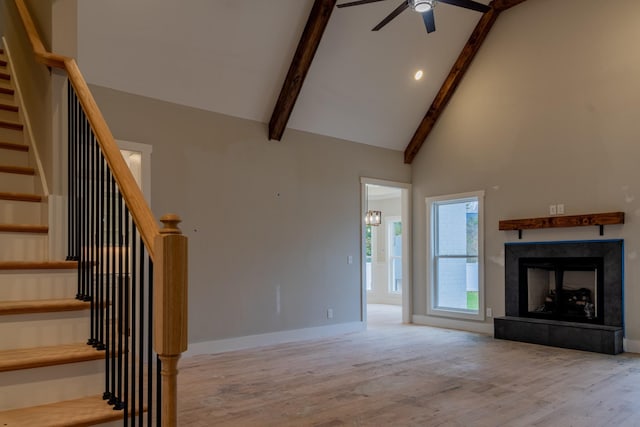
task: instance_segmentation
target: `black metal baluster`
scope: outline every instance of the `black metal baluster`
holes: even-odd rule
[[[124,417],[124,426],[128,427],[129,407],[129,348],[130,326],[130,298],[131,286],[129,266],[130,258],[130,239],[129,230],[131,217],[128,209],[125,205],[124,210],[124,245],[123,249],[124,267],[124,278],[123,282],[124,292],[124,329],[123,333],[124,347],[124,354],[123,358],[124,368],[123,395]]]
[[[84,205],[82,202],[84,175],[83,165],[84,157],[84,135],[82,121],[84,117],[79,111],[78,117],[79,121],[78,126],[78,139],[77,143],[78,153],[78,169],[77,192],[78,204],[77,233],[78,253],[77,251],[78,261],[78,289],[76,298],[80,300],[85,300],[85,295],[83,289],[83,260],[82,247],[84,215]]]
[[[84,190],[84,154],[85,150],[84,143],[84,126],[83,124],[84,116],[80,115],[78,150],[79,148],[79,166],[78,170],[79,174],[78,181],[78,202],[79,206],[78,231],[78,246],[79,268],[79,293],[81,301],[85,299],[85,294],[83,286],[84,272],[83,274],[84,263],[83,265],[84,258],[83,249],[84,215],[85,213],[83,196]]]
[[[96,286],[94,270],[95,260],[95,219],[96,215],[95,202],[95,183],[96,179],[95,175],[96,149],[96,144],[95,137],[91,131],[89,137],[89,161],[87,165],[88,195],[86,202],[89,206],[88,227],[88,238],[87,245],[88,257],[87,272],[88,284],[90,291],[90,320],[91,330],[90,337],[87,344],[93,346],[97,345],[97,318],[96,291],[95,286]]]
[[[117,246],[116,232],[117,224],[117,212],[116,195],[117,189],[114,177],[111,175],[111,190],[110,197],[113,197],[112,205],[112,209],[110,213],[111,219],[111,245],[110,250],[114,252],[111,257],[111,269],[110,280],[112,300],[111,301],[111,364],[111,379],[110,390],[111,394],[109,403],[115,406],[117,402],[116,387],[116,377],[117,373],[116,369],[117,351],[116,347],[117,321],[116,310],[119,297],[116,292],[117,286],[116,254]]]
[[[132,268],[131,275],[131,332],[131,378],[131,391],[129,399],[131,403],[130,408],[132,427],[135,427],[136,423],[136,349],[137,327],[136,323],[137,317],[137,269],[137,230],[134,223],[132,228],[131,245],[131,264]]]
[[[93,145],[92,178],[92,230],[91,235],[92,239],[91,274],[92,292],[93,296],[92,300],[94,304],[94,323],[93,346],[97,347],[99,343],[99,313],[101,309],[99,296],[98,279],[97,281],[98,269],[98,232],[99,228],[98,197],[99,182],[100,178],[99,173],[99,166],[100,152],[97,140],[92,131],[93,139]]]
[[[162,395],[161,389],[161,385],[162,385],[160,380],[161,376],[162,363],[159,357],[156,354],[156,415],[156,425],[161,427],[162,423],[162,416],[161,418],[162,410],[161,394]]]
[[[83,281],[83,289],[84,301],[91,301],[90,268],[90,214],[90,166],[91,144],[91,132],[88,120],[84,114],[84,128],[83,132],[84,142],[83,173],[83,197],[82,204],[84,208],[83,219],[83,230],[82,245],[81,249],[84,262],[82,263]]]
[[[75,146],[76,142],[75,121],[75,113],[77,102],[71,83],[67,81],[68,118],[68,150],[67,154],[68,176],[68,180],[67,184],[68,190],[67,199],[68,243],[66,260],[70,261],[75,259],[75,221],[76,216],[75,189],[76,171]]]
[[[96,215],[96,219],[98,224],[97,239],[97,244],[99,249],[97,260],[97,284],[99,296],[99,311],[98,322],[99,326],[98,335],[98,343],[96,347],[99,350],[106,350],[105,339],[105,315],[108,311],[108,299],[105,298],[104,280],[105,244],[105,182],[106,178],[105,173],[106,161],[99,150],[100,155],[99,164],[99,170],[97,174],[99,178],[98,197],[98,211]]]
[[[148,347],[147,352],[148,356],[147,361],[147,374],[148,378],[147,385],[147,410],[149,411],[148,420],[148,426],[152,427],[153,401],[153,379],[154,375],[153,364],[153,263],[150,257],[148,257],[149,292],[148,305],[148,325],[146,333],[147,335],[147,343]],[[158,405],[160,405],[159,398],[158,396]]]
[[[118,187],[117,198],[118,203],[117,212],[118,234],[118,299],[118,340],[117,363],[118,367],[117,384],[116,390],[118,399],[114,409],[123,409],[123,404],[122,400],[123,392],[123,341],[125,337],[123,312],[124,296],[123,253],[125,249],[123,238],[123,202],[122,195]]]
[[[81,167],[81,151],[82,129],[81,125],[82,117],[82,112],[76,95],[74,98],[75,111],[74,142],[74,157],[76,170],[74,184],[74,202],[76,206],[74,212],[76,216],[74,226],[73,224],[74,234],[74,246],[75,244],[74,259],[80,263],[80,250],[81,204],[81,176],[82,172]]]
[[[110,170],[107,169],[105,177],[106,184],[106,197],[104,218],[105,224],[105,229],[104,236],[105,242],[104,249],[105,253],[104,268],[104,273],[105,279],[104,284],[106,296],[105,299],[107,303],[105,307],[105,389],[103,395],[103,399],[108,401],[110,405],[112,397],[111,376],[111,361],[113,357],[111,345],[112,318],[110,315],[110,309],[113,304],[113,296],[111,290],[111,278],[112,272],[111,268],[112,252],[112,241],[110,240],[112,225],[111,216],[112,210],[112,179]]]
[[[140,299],[139,322],[140,326],[139,347],[139,376],[138,380],[139,384],[138,388],[140,408],[139,421],[140,427],[143,427],[144,419],[144,412],[142,408],[144,403],[144,363],[145,357],[144,353],[145,331],[145,256],[145,250],[142,238],[141,236],[139,240],[140,250],[140,272],[139,289]]]

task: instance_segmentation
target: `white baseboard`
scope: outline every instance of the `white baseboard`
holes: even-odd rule
[[[284,331],[217,340],[204,342],[190,343],[188,349],[184,354],[184,357],[188,357],[203,354],[213,354],[258,347],[292,342],[330,337],[342,334],[362,331],[366,329],[365,322],[352,322],[340,324]]]
[[[421,315],[412,315],[412,321],[414,324],[466,331],[485,334],[493,336],[494,328],[493,323],[485,323],[453,319]]]
[[[636,353],[640,353],[640,341],[636,340],[630,340],[625,338],[624,340],[623,338],[623,348],[625,352]]]

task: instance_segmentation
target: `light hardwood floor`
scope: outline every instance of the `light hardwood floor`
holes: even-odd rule
[[[179,426],[530,426],[640,426],[640,354],[626,354],[611,356],[493,339],[489,336],[450,330],[400,324],[400,319],[381,306],[369,311],[369,330],[332,338],[211,355],[196,356],[182,360],[179,378]]]

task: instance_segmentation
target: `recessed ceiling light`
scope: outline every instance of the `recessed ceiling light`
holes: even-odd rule
[[[418,70],[414,75],[414,79],[417,81],[422,79],[423,75],[424,75],[423,70]]]

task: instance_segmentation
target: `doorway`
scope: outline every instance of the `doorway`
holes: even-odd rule
[[[130,141],[118,140],[117,143],[123,157],[133,176],[141,190],[146,201],[150,206],[151,198],[151,162],[152,146],[148,144],[144,144]]]
[[[374,316],[384,313],[385,319],[392,319],[396,323],[411,323],[410,236],[410,184],[366,178],[362,178],[362,284],[362,313],[363,321],[374,320]]]

